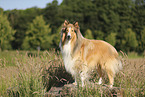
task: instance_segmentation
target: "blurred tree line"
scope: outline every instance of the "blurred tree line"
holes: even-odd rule
[[[81,32],[86,38],[95,39],[99,39],[104,40],[108,42],[117,48],[117,50],[121,50],[126,52],[135,51],[141,54],[145,49],[145,0],[63,0],[59,6],[57,0],[53,0],[53,3],[48,3],[46,7],[42,9],[35,7],[24,10],[10,10],[4,11],[0,7],[0,50],[10,49],[31,50],[36,50],[39,46],[43,50],[54,48],[58,49],[58,46],[60,38],[60,34],[61,26],[65,19],[70,21],[72,24],[75,20],[79,22]]]

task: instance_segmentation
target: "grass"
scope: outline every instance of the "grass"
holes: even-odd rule
[[[14,60],[16,52],[14,51],[8,52],[10,51],[3,51],[5,52],[0,52],[0,65],[1,67],[10,66],[14,66],[15,64]]]
[[[32,52],[20,51],[8,51],[0,52],[0,96],[3,97],[21,97],[25,96],[30,97],[43,97],[50,91],[51,87],[59,87],[65,85],[63,84],[72,83],[73,79],[70,74],[68,74],[65,70],[61,56],[61,54],[53,50],[49,52],[47,51],[39,52],[39,53],[36,51]],[[121,88],[123,91],[123,96],[126,97],[131,97],[133,96],[138,97],[145,96],[145,82],[144,78],[145,70],[145,62],[144,58],[140,58],[134,59],[130,58],[132,59],[125,58],[123,61],[123,70],[118,73],[115,78],[115,82],[113,86]],[[61,94],[61,96],[65,96],[86,97],[90,96],[94,97],[98,97],[113,96],[108,90],[104,90],[102,86],[103,85],[97,85],[97,87],[86,85],[86,87],[84,88],[78,86],[78,87],[69,91],[68,89],[64,89]],[[90,79],[93,83],[98,81],[98,74],[94,72],[93,72]],[[108,82],[107,76],[104,77],[104,83]]]
[[[129,52],[127,55],[129,59],[132,59],[141,58],[145,57],[144,54],[143,52],[143,54],[139,54],[135,52]]]

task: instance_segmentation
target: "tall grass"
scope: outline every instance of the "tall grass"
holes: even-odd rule
[[[56,94],[52,92],[50,95],[50,91],[52,87],[62,87],[64,84],[71,83],[74,81],[70,74],[68,74],[65,70],[61,56],[61,54],[53,50],[49,52],[48,51],[40,52],[22,52],[14,51],[11,53],[9,52],[11,56],[12,60],[8,59],[11,57],[9,56],[4,58],[0,57],[0,65],[0,96],[3,97],[26,97],[24,96],[30,97],[34,97],[51,96],[52,94]],[[145,70],[145,60],[142,58],[138,59],[127,59],[123,60],[124,66],[123,65],[123,70],[116,75],[115,80],[114,87],[116,87],[120,89],[123,96],[126,97],[131,97],[133,96],[140,97],[145,95],[145,82],[144,78]],[[91,96],[94,97],[98,97],[102,96],[102,97],[119,95],[114,91],[113,91],[108,88],[104,88],[104,86],[94,84],[99,80],[98,75],[96,72],[92,72],[92,74],[90,78],[90,81],[95,83],[88,84],[83,88],[78,85],[77,87],[73,86],[69,87],[64,87],[60,93],[59,92],[59,96],[66,96],[85,97]],[[13,66],[6,65],[9,63],[7,59],[11,61],[12,61]],[[108,80],[107,76],[104,76],[104,83],[108,82]]]
[[[65,71],[61,57],[59,53],[60,52],[55,52],[54,50],[50,52],[45,51],[40,53],[34,52],[25,52],[27,53],[19,52],[15,52],[15,57],[13,57],[14,64],[14,68],[12,67],[6,67],[10,65],[2,65],[1,68],[0,72],[2,72],[1,79],[0,77],[1,82],[0,89],[0,95],[4,96],[2,97],[9,96],[17,96],[38,97],[36,96],[40,97],[43,96],[50,90],[52,86],[63,86],[63,85],[72,81],[74,81],[73,80],[70,74],[69,74]],[[10,74],[6,72],[11,72],[11,73]],[[67,80],[65,79],[68,78]],[[4,60],[3,58],[2,60]],[[2,62],[1,64],[3,64]],[[5,64],[7,64],[6,62]],[[12,72],[10,71],[14,71]],[[7,74],[4,74],[5,73]]]
[[[115,80],[117,82],[119,82],[114,84],[117,86],[121,85],[120,86],[123,90],[124,88],[124,95],[128,96],[127,95],[134,97],[132,96],[140,97],[144,95],[145,95],[145,79],[144,81],[145,75],[144,77],[145,71],[145,61],[142,57],[142,59],[129,59],[124,61],[124,67],[122,71],[120,71],[122,72],[116,75],[117,76]]]
[[[5,82],[10,84],[9,87],[8,86],[5,92],[7,93],[3,93],[1,94],[6,94],[8,96],[26,96],[28,97],[39,96],[45,93],[45,90],[43,86],[42,77],[42,70],[43,65],[47,65],[43,63],[42,62],[39,57],[32,56],[28,56],[27,52],[25,55],[18,54],[20,53],[18,51],[15,58],[15,66],[17,73],[16,72],[15,76],[11,77],[11,80],[6,80],[9,82]],[[6,81],[3,81],[3,84],[5,84],[4,82]],[[6,71],[9,72],[9,71],[10,70]]]
[[[2,51],[4,52],[0,51],[0,67],[9,66],[14,66],[15,64],[14,59],[16,56],[15,57],[16,52],[14,51],[8,52],[10,51]]]

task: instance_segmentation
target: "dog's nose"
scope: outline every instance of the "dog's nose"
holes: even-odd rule
[[[67,39],[70,40],[71,38],[70,34],[69,36],[68,34]]]

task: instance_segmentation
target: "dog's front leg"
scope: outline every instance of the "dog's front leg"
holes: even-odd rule
[[[88,71],[83,71],[82,73],[81,71],[80,78],[81,76],[82,87],[86,86],[85,85],[85,81],[86,82],[88,77],[87,72]]]
[[[77,82],[77,76],[74,77],[75,81],[73,84],[73,85],[77,85],[78,80]]]

